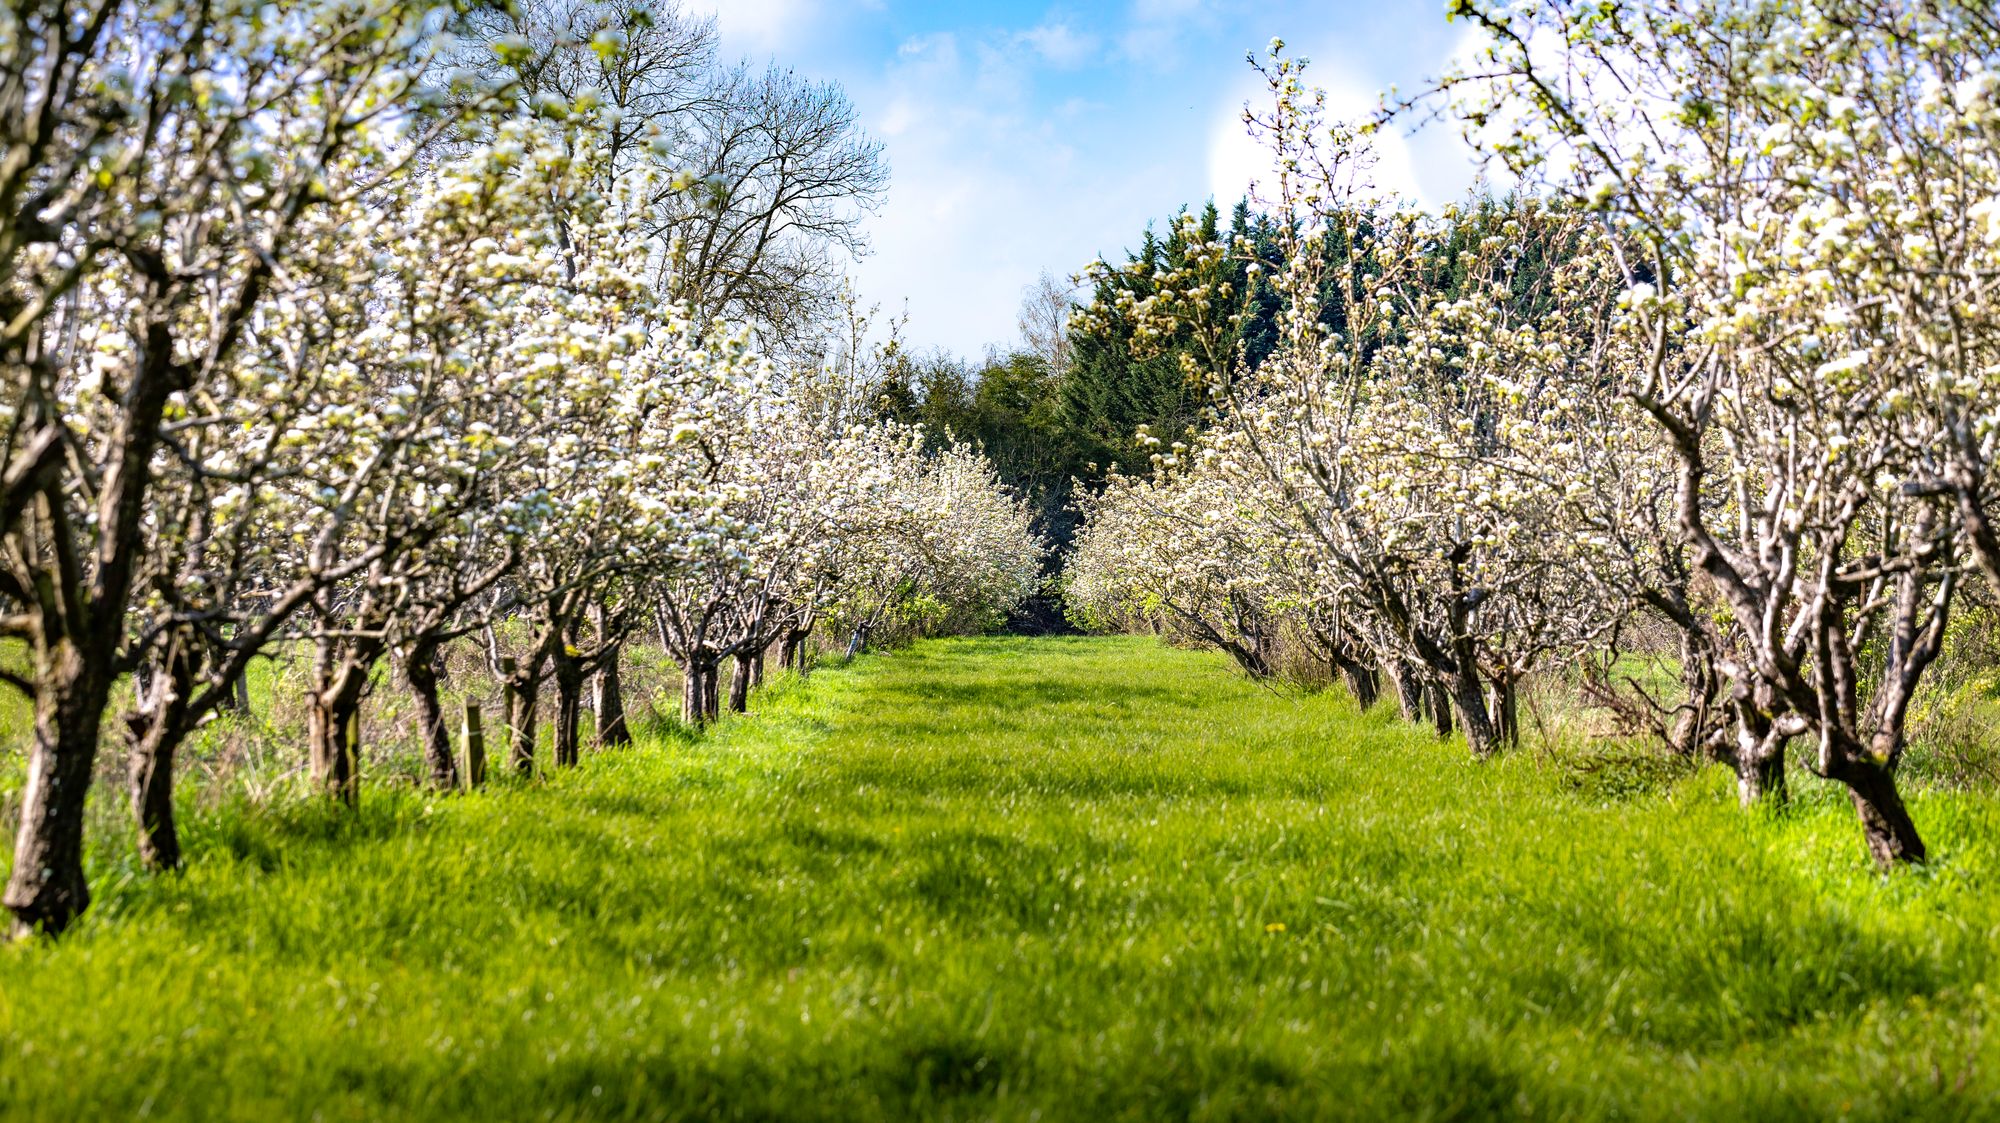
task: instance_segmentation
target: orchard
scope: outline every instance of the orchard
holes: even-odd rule
[[[2000,150],[2000,17],[1977,0],[1450,0],[1438,14],[1336,12],[1357,43],[1387,26],[1452,37],[1446,61],[1357,110],[1358,50],[1324,68],[1281,41],[1228,64],[1258,168],[1242,201],[1212,197],[1085,266],[1105,214],[1188,186],[1201,152],[1132,152],[1107,107],[1142,90],[1147,126],[1194,148],[1164,108],[1205,94],[1196,60],[1253,19],[1226,4],[1124,5],[1119,12],[655,0],[19,0],[0,10],[0,812],[8,836],[0,976],[0,1118],[1988,1118],[2000,1112],[2000,1061],[1986,1034],[2000,980]],[[1449,203],[1406,175],[1413,145],[1445,140],[1477,166]],[[1022,293],[1012,345],[922,347],[990,314],[995,277]]]

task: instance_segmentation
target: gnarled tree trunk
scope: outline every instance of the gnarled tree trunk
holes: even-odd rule
[[[358,805],[358,755],[359,749],[358,698],[350,699],[342,692],[315,692],[309,700],[307,735],[312,778],[325,794],[351,806]]]
[[[1492,756],[1499,747],[1499,738],[1486,707],[1484,692],[1477,674],[1457,673],[1449,676],[1448,683],[1451,705],[1469,747],[1476,757],[1484,758]]]
[[[429,785],[437,791],[453,791],[459,786],[459,773],[440,696],[440,681],[442,674],[442,650],[435,641],[421,640],[406,650],[402,668],[405,681],[412,693],[417,735],[423,751]]]
[[[1374,706],[1380,695],[1379,681],[1373,668],[1336,644],[1328,644],[1329,662],[1338,673],[1360,709],[1365,712]]]
[[[718,674],[718,659],[704,650],[690,659],[683,671],[682,720],[691,727],[701,728],[716,717],[716,689]]]
[[[378,649],[324,637],[316,643],[313,682],[308,699],[308,744],[312,777],[325,793],[351,806],[358,805],[359,708]]]
[[[1736,773],[1740,805],[1746,808],[1762,803],[1783,804],[1787,799],[1785,750],[1791,738],[1778,729],[1771,715],[1775,706],[1774,695],[1767,687],[1760,691],[1740,683],[1732,692],[1731,704],[1736,714],[1736,731],[1733,748],[1727,761]]]
[[[1432,681],[1426,684],[1424,700],[1424,711],[1433,725],[1436,734],[1440,739],[1449,738],[1453,730],[1453,705],[1451,693],[1442,682]]]
[[[1425,684],[1414,668],[1400,659],[1390,659],[1385,666],[1395,692],[1402,720],[1413,725],[1423,722],[1427,716],[1427,692]]]
[[[58,933],[87,908],[90,898],[82,865],[83,814],[110,683],[100,661],[87,659],[65,638],[40,653],[36,681],[41,688],[34,705],[34,731],[10,877],[3,902],[13,915],[16,931]]]
[[[1876,764],[1864,759],[1851,759],[1841,767],[1835,777],[1848,787],[1851,801],[1861,822],[1867,847],[1875,862],[1885,870],[1900,864],[1922,862],[1926,857],[1926,850],[1896,786],[1893,768]]]
[[[139,699],[126,721],[130,750],[129,795],[138,830],[138,846],[142,862],[151,870],[161,871],[179,867],[181,858],[173,807],[174,753],[186,735],[196,667],[185,633],[167,636],[164,657],[146,674],[139,676]]]
[[[517,667],[508,680],[510,688],[505,695],[505,718],[508,730],[509,763],[520,776],[533,776],[537,738],[537,712],[542,674],[539,658],[530,658],[529,665]]]
[[[704,722],[713,722],[720,716],[720,660],[711,660],[705,668],[701,685],[702,689],[701,696]]]
[[[804,627],[788,629],[782,640],[780,666],[792,671],[803,677],[808,673],[810,658],[807,642],[813,629],[813,621],[808,621]]]

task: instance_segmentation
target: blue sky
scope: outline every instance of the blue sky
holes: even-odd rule
[[[890,311],[908,305],[910,341],[974,356],[989,344],[1010,345],[1022,291],[1045,269],[1066,277],[1100,254],[1110,257],[1132,244],[1146,221],[1214,196],[1231,203],[1264,164],[1237,121],[1243,103],[1260,89],[1243,56],[1279,36],[1312,60],[1309,80],[1327,88],[1337,112],[1360,114],[1391,84],[1411,89],[1438,72],[1465,41],[1465,30],[1443,19],[1444,0],[1119,0],[1097,3],[991,0],[947,4],[906,0],[691,0],[691,7],[715,9],[727,53],[780,62],[843,84],[870,132],[886,144],[892,179],[887,204],[868,227],[874,251],[854,269],[863,296]],[[1474,163],[1455,138],[1434,130],[1416,138],[1391,137],[1381,144],[1376,180],[1432,205],[1460,196],[1477,175]]]

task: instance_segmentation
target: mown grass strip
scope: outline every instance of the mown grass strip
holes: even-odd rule
[[[371,791],[357,817],[306,804],[232,805],[190,821],[191,868],[177,878],[102,878],[99,906],[60,943],[0,951],[0,1110],[11,1117],[374,1118],[1339,1118],[1980,1118],[1998,1108],[1984,1029],[1999,925],[1992,798],[1919,793],[1918,813],[1938,844],[1931,867],[1885,880],[1871,871],[1841,801],[1814,788],[1780,819],[1744,817],[1717,771],[1621,799],[1530,753],[1487,765],[1335,697],[1277,694],[1234,677],[1218,659],[1127,639],[938,641],[780,685],[710,737],[587,757],[581,770],[468,798]]]

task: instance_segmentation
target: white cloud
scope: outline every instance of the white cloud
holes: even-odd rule
[[[1037,81],[1059,60],[1084,47],[1062,36],[1038,40],[1029,32],[993,32],[977,35],[938,33],[905,39],[878,79],[849,83],[871,131],[886,139],[893,174],[887,204],[870,229],[874,252],[855,266],[858,285],[871,299],[899,309],[908,300],[912,337],[919,345],[943,345],[963,354],[977,354],[985,345],[1012,343],[1023,290],[1044,270],[1067,276],[1100,252],[1113,253],[1134,240],[1147,215],[1170,207],[1200,177],[1198,147],[1170,154],[1193,163],[1191,169],[1130,164],[1131,137],[1105,105],[1083,97],[1045,99]]]
[[[724,44],[734,50],[761,53],[783,50],[807,30],[817,19],[823,6],[818,0],[717,0],[712,6]]]
[[[861,12],[884,12],[888,0],[693,0],[689,9],[698,14],[714,14],[725,52],[751,55],[790,54],[810,45],[815,36],[841,20],[851,20]]]
[[[1253,183],[1268,189],[1273,183],[1272,158],[1261,139],[1251,136],[1242,118],[1245,102],[1262,114],[1270,94],[1261,80],[1246,81],[1216,115],[1208,137],[1207,161],[1210,191],[1224,209],[1250,192]],[[1382,130],[1371,138],[1374,163],[1367,178],[1371,186],[1381,192],[1411,199],[1428,208],[1436,208],[1456,197],[1470,179],[1461,154],[1456,160],[1450,151],[1429,153],[1421,171],[1409,140],[1397,130]],[[1327,117],[1334,121],[1361,121],[1373,115],[1379,104],[1379,93],[1358,79],[1353,70],[1329,68],[1333,76],[1315,66],[1307,78],[1327,89]]]
[[[1434,16],[1421,23],[1379,0],[1310,8],[1299,0],[1131,0],[1117,5],[1057,7],[1038,23],[1004,28],[967,22],[942,5],[923,11],[927,19],[846,23],[822,14],[818,34],[802,35],[783,56],[807,66],[846,29],[903,27],[902,38],[878,38],[848,65],[834,68],[872,134],[885,141],[892,174],[886,205],[867,227],[874,252],[853,266],[857,284],[867,298],[899,311],[907,299],[912,343],[975,355],[987,345],[1011,343],[1022,292],[1043,270],[1066,276],[1100,254],[1114,260],[1137,242],[1142,228],[1211,193],[1226,209],[1253,178],[1268,178],[1269,159],[1239,123],[1242,104],[1268,96],[1241,56],[1279,32],[1303,45],[1338,44],[1342,51],[1302,52],[1319,58],[1307,80],[1330,86],[1334,113],[1357,116],[1375,108],[1378,88],[1396,80],[1412,84],[1441,69],[1456,40]],[[1448,127],[1413,138],[1392,132],[1378,136],[1377,186],[1438,206],[1457,198],[1474,176],[1472,160]],[[846,16],[862,0],[758,0]]]
[[[1128,61],[1160,69],[1170,69],[1178,63],[1190,28],[1207,21],[1211,15],[1206,0],[1133,0],[1128,13],[1125,30],[1118,38],[1120,56]]]
[[[1383,93],[1400,83],[1412,88],[1446,69],[1449,63],[1470,60],[1479,36],[1468,27],[1432,49],[1439,52],[1430,60],[1406,54],[1379,59],[1372,66],[1348,52],[1312,50],[1313,40],[1324,42],[1335,34],[1324,29],[1288,44],[1287,54],[1312,60],[1302,79],[1308,86],[1325,89],[1328,120],[1358,122],[1375,118],[1381,106]],[[1415,130],[1393,124],[1374,133],[1370,142],[1375,162],[1367,178],[1377,191],[1412,200],[1432,211],[1459,199],[1479,178],[1479,159],[1449,123],[1430,122]],[[1224,206],[1243,195],[1252,180],[1268,185],[1272,178],[1271,157],[1258,141],[1248,136],[1241,118],[1245,102],[1264,114],[1270,97],[1267,85],[1255,75],[1246,75],[1214,114],[1207,140],[1209,187]]]
[[[1079,33],[1066,22],[1048,22],[1017,35],[1015,40],[1032,48],[1043,61],[1060,68],[1069,68],[1081,65],[1095,55],[1099,41],[1092,35]]]

